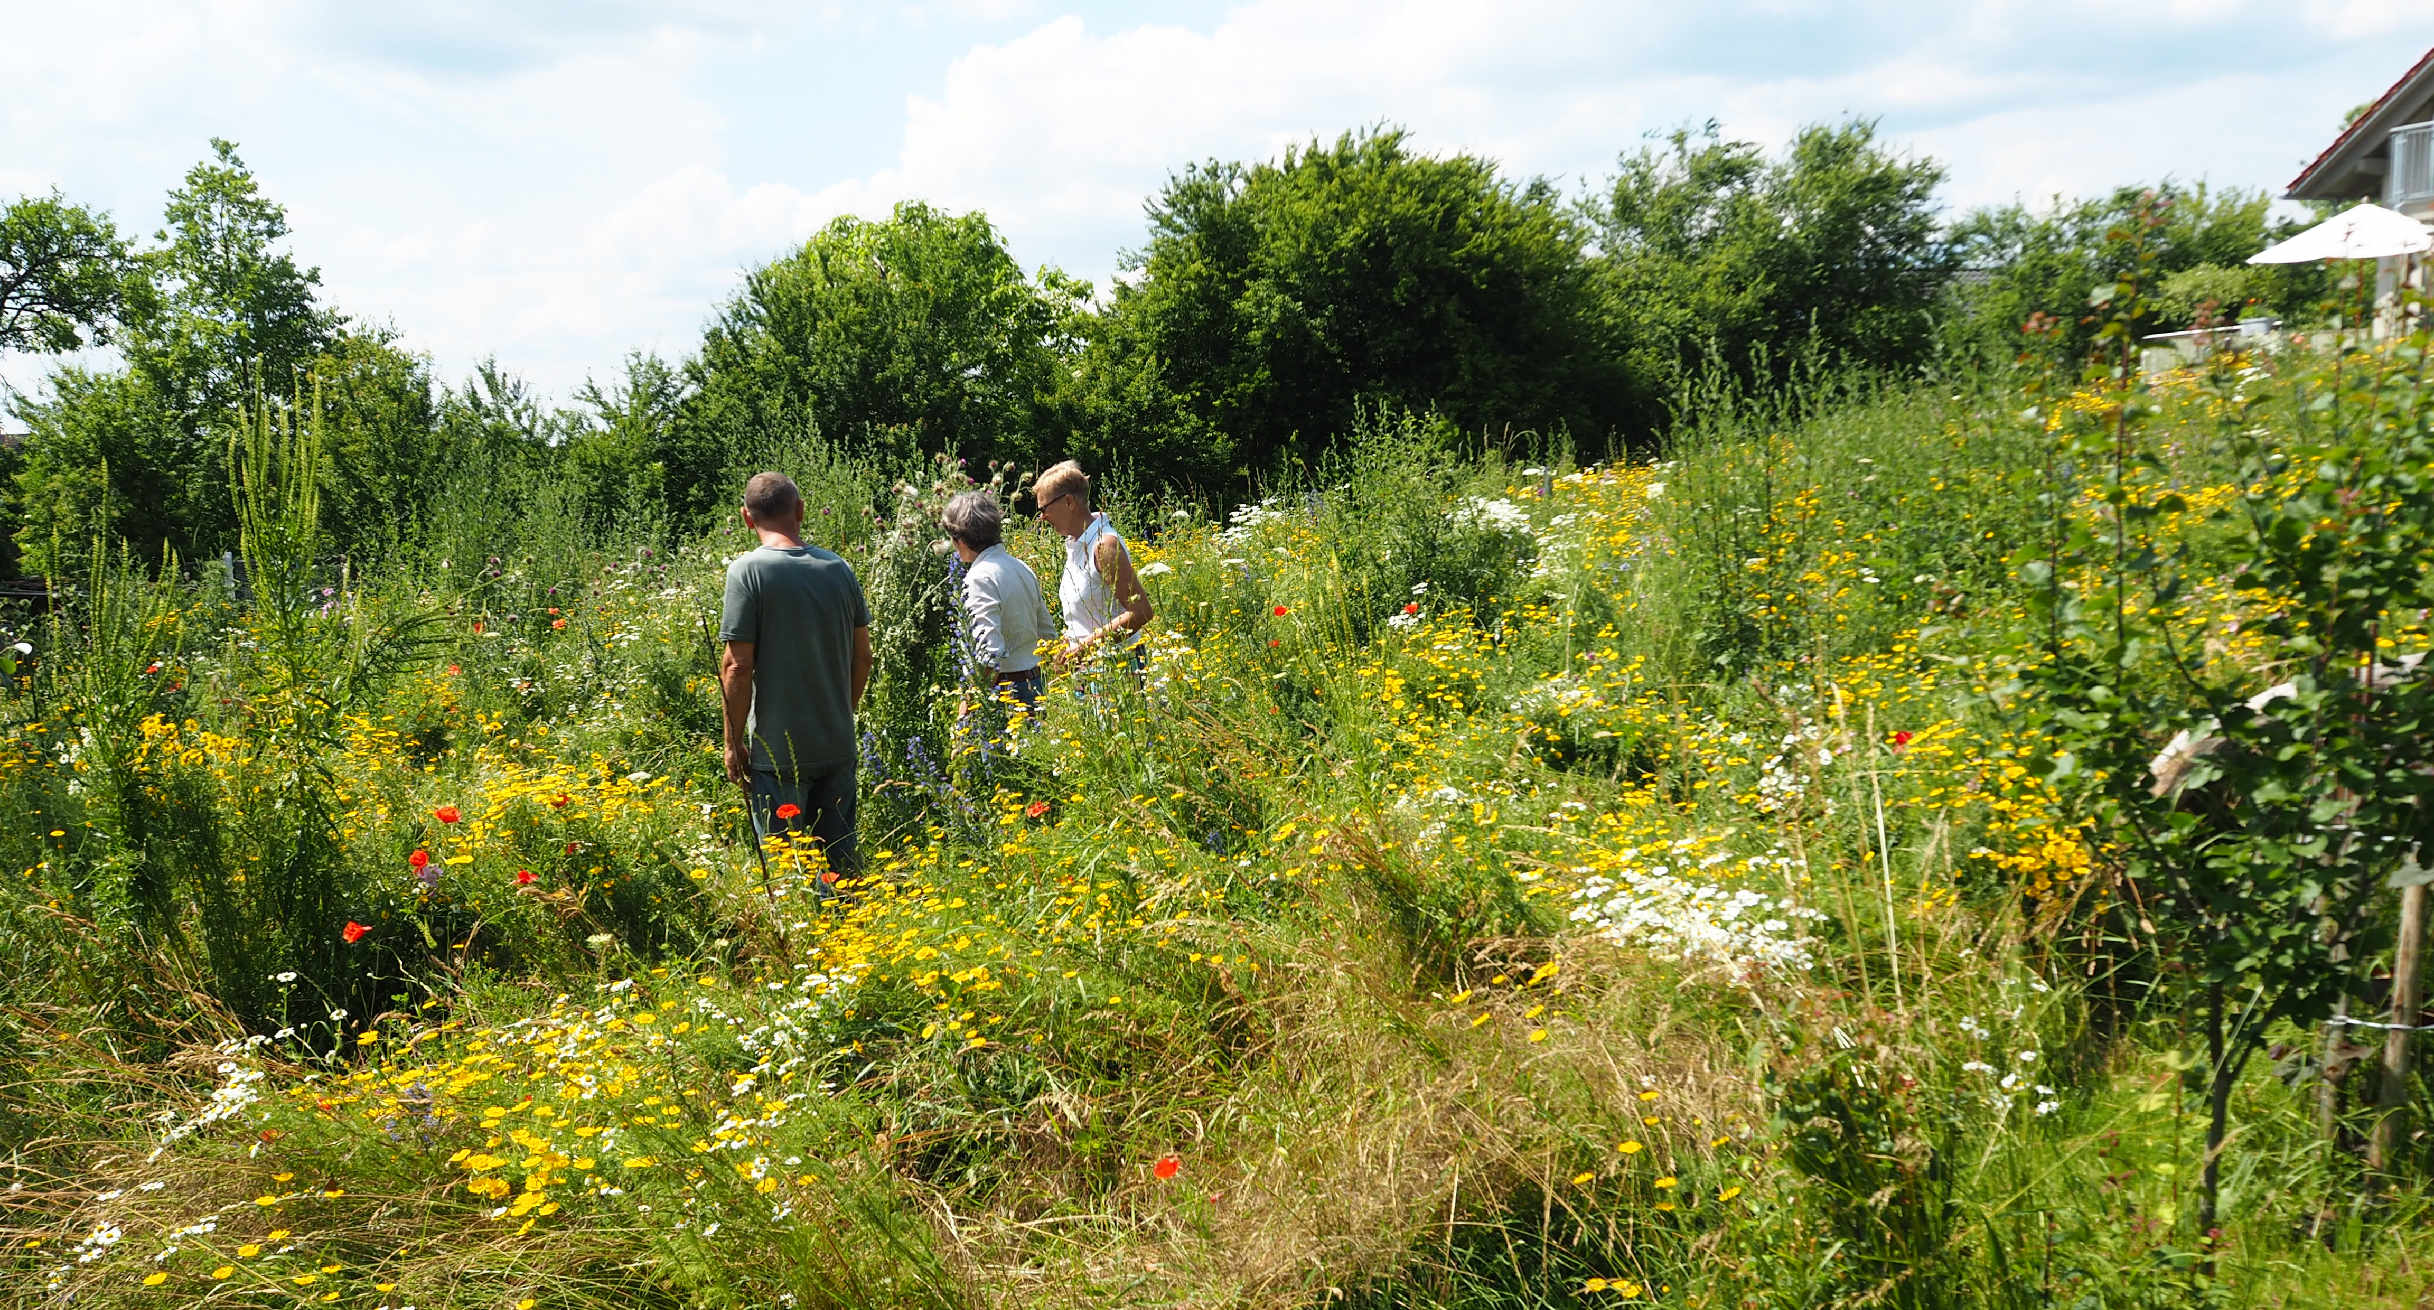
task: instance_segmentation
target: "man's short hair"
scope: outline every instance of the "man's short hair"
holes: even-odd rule
[[[801,509],[803,502],[797,485],[785,474],[773,471],[764,471],[753,476],[746,485],[743,500],[744,507],[757,523],[772,524],[783,521]]]
[[[983,490],[972,490],[957,495],[948,502],[941,516],[941,525],[948,534],[969,548],[979,551],[998,545],[1003,539],[1003,510],[993,493]]]
[[[1035,501],[1042,506],[1063,495],[1073,494],[1086,505],[1089,498],[1090,480],[1076,461],[1067,460],[1049,467],[1040,474],[1035,482],[1033,490]]]

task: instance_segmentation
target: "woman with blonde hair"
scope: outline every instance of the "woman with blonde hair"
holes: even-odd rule
[[[1131,650],[1154,615],[1148,597],[1137,576],[1127,545],[1105,515],[1091,509],[1089,477],[1070,459],[1046,469],[1036,480],[1033,491],[1039,514],[1066,539],[1066,558],[1060,580],[1065,646],[1058,659],[1059,668]]]

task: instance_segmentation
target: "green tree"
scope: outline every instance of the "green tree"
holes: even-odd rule
[[[583,497],[586,524],[603,528],[612,517],[642,509],[659,510],[665,507],[668,470],[672,457],[681,464],[681,456],[672,448],[676,421],[685,394],[684,375],[654,353],[632,352],[626,358],[624,376],[605,387],[589,378],[575,396],[585,413],[583,429],[568,437],[563,453],[564,474]]]
[[[733,490],[719,485],[726,455],[770,435],[816,426],[848,447],[869,444],[884,431],[905,434],[925,449],[982,457],[1021,457],[1032,450],[1057,384],[1059,360],[1048,344],[1058,309],[1019,269],[985,215],[951,215],[918,202],[903,202],[886,221],[838,217],[795,253],[749,273],[743,290],[719,311],[685,377],[688,387],[660,456],[670,510],[695,517]]]
[[[343,319],[315,303],[320,271],[299,266],[277,247],[289,234],[284,207],[265,197],[231,142],[214,138],[212,159],[195,166],[169,195],[159,247],[142,255],[155,293],[130,306],[127,354],[137,369],[148,374],[178,412],[205,422],[222,421],[246,401],[257,369],[265,390],[284,396],[335,338]]]
[[[2203,1041],[2205,1150],[2198,1180],[2196,1230],[2213,1230],[2242,1071],[2283,1023],[2323,1023],[2345,996],[2365,996],[2387,945],[2394,891],[2433,880],[2419,861],[2434,840],[2434,779],[2421,764],[2434,749],[2434,681],[2391,653],[2393,617],[2424,612],[2434,591],[2434,391],[2421,374],[2427,339],[2260,375],[2222,363],[2193,380],[2214,422],[2160,424],[2135,358],[2137,284],[2113,287],[2099,361],[2078,384],[2107,403],[2064,411],[2043,502],[2054,517],[2048,542],[2020,551],[2020,574],[2033,585],[2018,674],[2028,715],[2046,745],[2048,781],[2077,802],[2116,854],[2120,884],[2081,900],[2092,940],[2128,954],[2116,974],[2164,1022]],[[2188,629],[2185,598],[2221,573],[2216,547],[2192,545],[2196,522],[2228,536],[2240,563],[2229,579],[2283,682],[2259,694],[2265,676]],[[2160,475],[2172,453],[2211,443],[2242,461],[2236,500],[2209,508],[2192,505]]]
[[[329,542],[356,559],[392,554],[401,535],[417,531],[442,481],[434,456],[437,407],[426,361],[398,349],[386,331],[345,334],[312,365],[311,393],[323,405],[318,425],[326,448],[320,505]]]
[[[1950,232],[1957,264],[1967,272],[1947,293],[1945,336],[1952,345],[1990,347],[2007,354],[2020,348],[2022,327],[2034,313],[2059,321],[2041,338],[2068,361],[2083,358],[2115,313],[2090,309],[2091,294],[2134,276],[2164,293],[2140,302],[2128,330],[2139,333],[2190,326],[2203,302],[2231,294],[2234,279],[2181,277],[2201,268],[2241,271],[2236,281],[2242,304],[2295,321],[2308,322],[2333,291],[2332,274],[2321,264],[2247,268],[2246,258],[2300,225],[2269,220],[2270,198],[2263,192],[2165,183],[2150,186],[2123,186],[2102,197],[2056,202],[2040,213],[2017,203],[1973,211]]]
[[[122,537],[156,559],[165,542],[190,555],[192,542],[183,525],[224,511],[227,485],[196,484],[175,458],[188,444],[179,419],[143,374],[130,371],[104,372],[72,366],[53,374],[49,399],[19,403],[17,413],[30,425],[16,477],[19,514],[15,537],[24,568],[42,576],[89,558],[94,538],[108,543]]]
[[[545,411],[526,380],[502,367],[494,357],[487,357],[477,364],[474,375],[439,400],[440,448],[459,457],[477,453],[487,457],[512,458],[544,451],[567,437],[573,422],[567,415]]]
[[[230,143],[214,139],[213,158],[191,169],[169,198],[158,247],[136,255],[136,274],[125,281],[117,343],[128,364],[123,374],[63,371],[46,402],[18,406],[31,430],[17,477],[24,512],[15,530],[29,567],[46,570],[54,538],[80,549],[88,533],[121,534],[156,560],[170,552],[190,560],[234,545],[225,431],[258,387],[269,397],[289,399],[307,387],[313,363],[336,343],[343,320],[315,303],[318,274],[275,248],[288,232],[284,209],[264,196]]]
[[[69,204],[56,191],[47,196],[23,196],[0,211],[0,351],[67,352],[91,342],[106,342],[122,301],[131,256],[108,215]]]
[[[1804,127],[1779,159],[1769,161],[1756,143],[1725,139],[1714,121],[1623,158],[1608,193],[1584,207],[1599,233],[1598,273],[1605,306],[1636,373],[1668,394],[1705,368],[1719,363],[1745,381],[1773,381],[1807,350],[1869,368],[1899,370],[1922,362],[1933,339],[1933,311],[1951,265],[1933,198],[1945,172],[1933,159],[1905,159],[1880,146],[1872,120]]]
[[[1211,161],[1173,176],[1149,209],[1151,235],[1081,353],[1071,400],[1082,453],[1107,464],[1130,454],[1156,478],[1221,480],[1265,473],[1287,458],[1310,458],[1351,427],[1362,404],[1438,410],[1461,428],[1567,430],[1602,441],[1622,411],[1630,387],[1602,336],[1580,228],[1546,181],[1514,185],[1478,156],[1429,157],[1412,151],[1402,130],[1375,130],[1289,151],[1278,161],[1247,165]]]

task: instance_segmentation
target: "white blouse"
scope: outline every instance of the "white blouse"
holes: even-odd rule
[[[1112,623],[1123,611],[1108,581],[1100,575],[1095,563],[1096,548],[1101,539],[1113,539],[1120,549],[1126,549],[1121,535],[1113,528],[1102,511],[1095,513],[1081,535],[1066,542],[1066,559],[1060,582],[1060,599],[1064,617],[1064,632],[1068,642],[1079,642]],[[1120,649],[1137,640],[1141,634],[1129,632],[1109,639],[1109,647]]]
[[[964,607],[969,615],[976,657],[1000,674],[1029,671],[1038,667],[1037,645],[1055,635],[1036,573],[999,543],[980,553],[968,566],[963,586]]]

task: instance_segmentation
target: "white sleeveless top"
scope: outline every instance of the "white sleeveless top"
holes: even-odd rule
[[[1066,559],[1060,581],[1060,597],[1066,639],[1076,643],[1112,623],[1123,611],[1107,581],[1100,575],[1093,559],[1100,539],[1112,539],[1123,549],[1124,539],[1109,523],[1103,512],[1095,513],[1081,535],[1066,542]],[[1140,637],[1136,632],[1109,639],[1113,647],[1122,648]]]

